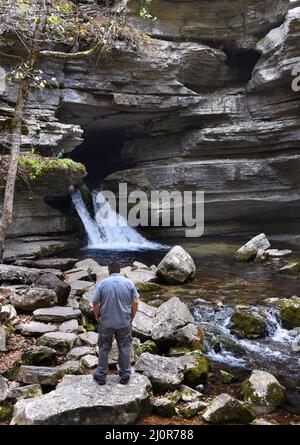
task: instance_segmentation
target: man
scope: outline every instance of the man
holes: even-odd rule
[[[99,324],[99,360],[97,369],[93,376],[96,382],[101,385],[105,385],[108,368],[108,356],[112,346],[113,338],[115,336],[119,352],[118,362],[120,381],[121,384],[127,384],[130,378],[131,372],[131,348],[132,336],[131,338],[132,322],[138,309],[139,295],[132,281],[120,275],[120,264],[113,262],[108,265],[109,277],[101,281],[98,285],[93,296],[93,308],[95,317]]]

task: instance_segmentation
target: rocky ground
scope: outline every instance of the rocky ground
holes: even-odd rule
[[[177,297],[159,299],[160,292],[169,288],[170,284],[183,284],[195,275],[195,266],[191,257],[178,245],[167,254],[159,265],[149,267],[137,262],[122,269],[122,274],[132,279],[141,293],[141,301],[133,327],[132,361],[134,372],[129,386],[118,385],[114,370],[117,364],[117,347],[114,342],[109,359],[111,369],[107,385],[101,388],[94,382],[91,375],[97,364],[97,334],[94,322],[90,297],[97,281],[107,276],[107,269],[90,259],[79,261],[72,258],[29,259],[17,260],[14,265],[0,265],[1,294],[0,331],[0,422],[16,424],[103,424],[107,423],[124,424],[130,423],[147,424],[197,424],[210,423],[299,424],[300,416],[286,410],[286,388],[271,373],[257,369],[234,369],[211,360],[207,354],[209,343],[219,348],[209,330],[204,331],[196,321],[188,306]],[[231,315],[231,331],[239,338],[256,339],[267,335],[268,327],[263,313],[239,307]],[[298,348],[300,317],[300,298],[293,298],[266,302],[276,307],[286,325],[295,332],[295,352]],[[262,235],[250,243],[250,251],[270,248]],[[237,253],[248,251],[249,245]]]

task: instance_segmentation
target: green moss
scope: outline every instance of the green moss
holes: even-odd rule
[[[139,282],[141,283],[136,283],[136,287],[138,291],[139,292],[143,293],[144,292],[154,292],[159,291],[161,290],[161,286],[159,284],[150,282]]]
[[[274,383],[269,384],[265,395],[260,395],[256,393],[248,379],[246,379],[241,385],[241,395],[246,402],[250,402],[254,404],[263,404],[267,405],[276,406],[280,404],[284,401],[285,397],[285,389],[281,385]]]
[[[174,405],[178,404],[181,398],[181,392],[177,390],[173,391],[170,391],[165,394],[164,397],[171,401]]]
[[[190,419],[196,416],[199,412],[204,410],[205,406],[205,404],[203,404],[200,402],[192,402],[187,405],[180,408],[179,412],[184,418],[189,419]]]
[[[148,353],[156,354],[158,350],[158,348],[155,342],[151,340],[147,340],[146,342],[142,343],[140,347],[141,351],[141,353],[150,352]]]
[[[266,325],[265,321],[254,315],[250,313],[246,312],[236,311],[231,317],[232,328],[231,331],[243,337],[251,339],[263,337],[266,335]]]
[[[257,251],[256,249],[252,249],[245,252],[236,252],[235,257],[236,260],[242,262],[247,262],[252,260],[256,257]]]
[[[11,368],[8,372],[5,373],[5,377],[9,379],[10,380],[14,380],[14,381],[18,380],[19,372],[19,370],[23,363],[22,364],[22,360],[19,359],[14,362]]]
[[[191,348],[187,347],[183,347],[177,346],[179,347],[174,347],[170,348],[168,355],[168,356],[172,357],[176,357],[184,355],[191,352]]]
[[[11,418],[13,411],[13,407],[11,406],[6,406],[4,407],[0,407],[0,421],[3,421],[8,419]]]
[[[63,159],[59,158],[55,158],[45,157],[38,155],[34,153],[28,153],[22,154],[19,158],[18,167],[26,177],[28,180],[33,181],[39,177],[47,174],[51,171],[66,173],[73,175],[77,174],[83,177],[86,176],[86,170],[83,164],[78,163],[68,158]]]
[[[187,382],[193,385],[196,385],[200,383],[204,383],[207,381],[210,369],[210,361],[204,356],[200,353],[196,353],[191,354],[195,357],[195,365],[188,369],[188,370],[185,374],[185,378]]]
[[[280,309],[282,322],[283,322],[284,327],[291,329],[296,327],[300,327],[300,298],[298,297],[291,297],[293,298],[279,300],[276,302],[276,306]]]

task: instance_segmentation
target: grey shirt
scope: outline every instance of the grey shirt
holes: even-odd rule
[[[108,278],[101,280],[94,293],[92,299],[94,303],[100,303],[100,321],[102,326],[107,328],[120,329],[131,325],[132,301],[140,297],[133,282],[119,274],[111,274]]]

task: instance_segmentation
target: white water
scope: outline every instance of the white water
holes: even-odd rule
[[[81,192],[78,190],[72,194],[72,199],[77,212],[84,226],[88,240],[88,244],[87,248],[94,249],[127,250],[139,250],[160,249],[167,246],[149,241],[137,232],[133,227],[129,225],[126,219],[114,211],[102,194],[96,191],[92,192],[94,211],[96,218],[92,218],[88,211],[82,198]]]

